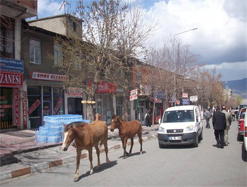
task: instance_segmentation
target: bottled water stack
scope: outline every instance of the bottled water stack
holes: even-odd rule
[[[37,142],[46,143],[57,143],[62,142],[62,135],[64,128],[63,124],[67,125],[72,122],[83,121],[87,123],[90,123],[90,121],[82,118],[82,115],[75,115],[69,114],[67,115],[56,115],[44,116],[44,126],[40,126],[38,132],[37,130],[35,134],[36,140]]]

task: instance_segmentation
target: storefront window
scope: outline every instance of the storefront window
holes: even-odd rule
[[[0,88],[0,129],[3,129],[12,127],[12,89],[10,88]]]
[[[43,116],[50,115],[52,114],[51,99],[51,87],[43,87]]]
[[[101,107],[102,107],[102,111],[103,117],[107,123],[108,124],[112,123],[111,122],[111,118],[113,114],[113,108],[112,99],[111,95],[107,95],[109,94],[105,95],[102,95],[102,97],[103,103]]]
[[[116,115],[120,116],[121,118],[122,116],[122,97],[120,96],[116,96]]]
[[[56,87],[54,87],[53,90],[53,115],[59,115],[64,114],[64,109],[63,94],[64,96],[62,88]]]

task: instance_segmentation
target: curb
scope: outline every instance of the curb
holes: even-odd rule
[[[72,155],[74,156],[70,156],[52,161],[48,162],[45,162],[37,164],[32,165],[28,167],[23,167],[23,168],[11,171],[7,171],[3,172],[0,173],[0,182],[10,179],[11,179],[34,173],[38,172],[42,172],[43,170],[58,166],[64,165],[76,161],[76,155]],[[122,147],[122,143],[120,142],[115,145],[111,146],[108,147],[108,151],[112,150],[114,151],[121,148]],[[150,135],[146,137],[143,137],[143,142],[153,139],[157,139],[157,135]],[[88,157],[88,153],[82,153],[81,155],[81,159],[87,159]],[[100,148],[100,153],[105,153],[104,148]],[[134,140],[134,144],[139,143],[138,139],[136,140]],[[130,145],[132,143],[128,141],[128,145]]]

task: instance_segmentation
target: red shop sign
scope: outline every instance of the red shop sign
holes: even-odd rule
[[[101,82],[98,84],[98,88],[96,92],[97,93],[116,93],[116,85],[112,83],[109,83]],[[90,80],[88,83],[88,87],[91,87],[92,83]]]
[[[3,72],[0,72],[0,85],[3,86],[7,87],[18,88],[22,87],[23,83],[23,75],[20,73]]]
[[[15,114],[15,125],[18,126],[20,125],[20,118],[19,103],[19,89],[14,89],[14,100]]]
[[[27,92],[25,91],[23,91],[23,122],[24,128],[27,128],[27,120],[28,116],[26,115],[28,115],[27,104]]]

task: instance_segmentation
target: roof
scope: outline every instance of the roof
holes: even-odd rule
[[[27,21],[29,23],[37,22],[40,21],[52,19],[62,17],[72,17],[76,19],[78,20],[76,21],[80,21],[83,22],[83,20],[74,16],[70,14],[62,14],[60,15],[50,16],[38,19],[35,19]]]
[[[195,105],[187,105],[183,106],[180,106],[170,107],[167,109],[165,110],[168,111],[181,110],[192,110],[197,106]]]

